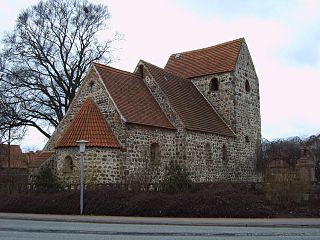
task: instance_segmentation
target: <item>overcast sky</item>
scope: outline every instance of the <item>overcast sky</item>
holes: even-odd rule
[[[306,136],[320,133],[319,89],[320,83],[320,0],[183,0],[96,0],[92,2],[107,4],[112,16],[109,31],[117,31],[124,34],[125,40],[118,44],[115,53],[118,60],[111,66],[132,72],[139,60],[143,59],[161,67],[164,66],[170,54],[183,51],[193,50],[244,37],[248,45],[260,82],[262,129],[262,137],[270,140],[292,136]],[[15,20],[20,10],[38,2],[35,0],[0,0],[0,17],[1,21],[0,34],[13,28]],[[33,131],[27,140],[23,142],[24,149],[31,149],[40,148],[46,142]],[[109,34],[101,34],[102,37]]]

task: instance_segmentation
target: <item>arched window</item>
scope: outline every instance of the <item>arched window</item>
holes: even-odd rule
[[[64,160],[64,172],[72,172],[74,167],[72,158],[69,156],[67,156]]]
[[[150,162],[153,163],[159,163],[160,161],[161,156],[160,155],[160,148],[159,144],[155,143],[152,143],[150,147]]]
[[[250,142],[249,136],[245,136],[245,142],[248,143]]]
[[[246,92],[250,92],[251,88],[250,90],[250,85],[248,80],[246,80],[245,84],[245,88]]]
[[[209,143],[208,142],[205,146],[205,152],[206,156],[205,154],[206,160],[206,162],[209,166],[212,162],[212,151],[211,147]]]
[[[213,78],[210,83],[209,89],[211,90],[209,91],[218,91],[219,89],[219,82],[217,78]]]
[[[227,148],[225,144],[223,144],[222,149],[222,160],[224,164],[225,162],[225,165],[228,161],[228,159]]]

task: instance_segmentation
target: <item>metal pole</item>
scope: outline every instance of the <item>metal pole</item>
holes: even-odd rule
[[[80,215],[84,214],[83,213],[83,209],[84,196],[84,160],[85,146],[88,141],[84,140],[80,140],[76,142],[79,144],[80,160]]]
[[[80,154],[80,215],[84,214],[83,213],[83,203],[84,187],[84,154],[82,151]]]

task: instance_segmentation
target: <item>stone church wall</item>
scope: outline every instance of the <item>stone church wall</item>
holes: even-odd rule
[[[144,67],[144,76],[143,80],[145,84],[148,88],[150,92],[155,99],[170,122],[176,129],[175,142],[175,159],[178,163],[183,165],[185,162],[186,157],[185,148],[185,136],[186,132],[178,115],[174,109],[171,105],[168,99],[161,89],[157,83]]]
[[[87,147],[84,157],[85,184],[93,184],[97,183],[101,184],[108,183],[120,183],[122,179],[123,172],[122,171],[122,153],[119,149],[91,147]],[[79,150],[76,146],[72,148],[60,148],[56,150],[57,172],[60,179],[67,184],[75,185],[79,184],[80,168],[80,157]],[[72,159],[71,165],[65,161],[68,157]]]
[[[260,105],[259,86],[259,82],[251,57],[247,46],[244,41],[242,45],[236,66],[235,73],[235,96],[236,104],[235,104],[237,124],[237,135],[239,139],[238,150],[239,154],[243,160],[241,162],[240,167],[254,173],[256,166],[256,162],[261,144],[261,126]],[[248,85],[250,89],[247,89]]]
[[[144,174],[149,174],[149,178],[151,182],[157,182],[161,181],[166,170],[166,166],[168,165],[170,161],[174,161],[176,158],[176,151],[175,147],[176,143],[176,131],[172,130],[167,130],[159,128],[154,128],[130,124],[127,125],[127,126],[124,155],[124,169],[126,169],[128,174],[128,178],[136,178]],[[151,144],[158,144],[160,150],[158,158],[159,157],[158,161],[152,162],[151,153]]]
[[[227,73],[217,74],[192,79],[193,83],[202,94],[211,104],[223,118],[226,122],[235,132],[237,137],[234,140],[234,151],[231,152],[235,157],[236,161],[233,167],[234,174],[228,178],[242,180],[249,179],[255,179],[255,175],[256,161],[260,147],[261,137],[260,102],[259,93],[259,85],[258,80],[252,60],[246,44],[243,42],[237,62],[235,71]],[[218,79],[219,85],[218,91],[210,91],[210,83],[213,78]]]

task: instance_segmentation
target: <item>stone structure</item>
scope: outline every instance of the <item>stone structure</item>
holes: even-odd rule
[[[310,156],[308,147],[304,145],[302,145],[301,148],[301,152],[300,157],[297,162],[296,165],[296,166],[300,179],[307,182],[315,182],[315,165]]]
[[[133,73],[127,72],[96,63],[93,63],[66,114],[45,147],[44,151],[55,151],[54,160],[59,176],[68,183],[78,183],[79,159],[77,140],[88,140],[85,156],[85,168],[87,181],[94,183],[121,183],[144,176],[150,182],[160,182],[170,161],[174,161],[187,169],[193,182],[234,181],[245,181],[250,182],[256,180],[256,160],[260,145],[260,126],[259,83],[250,54],[243,38],[207,48],[171,55],[164,69],[141,60]]]

